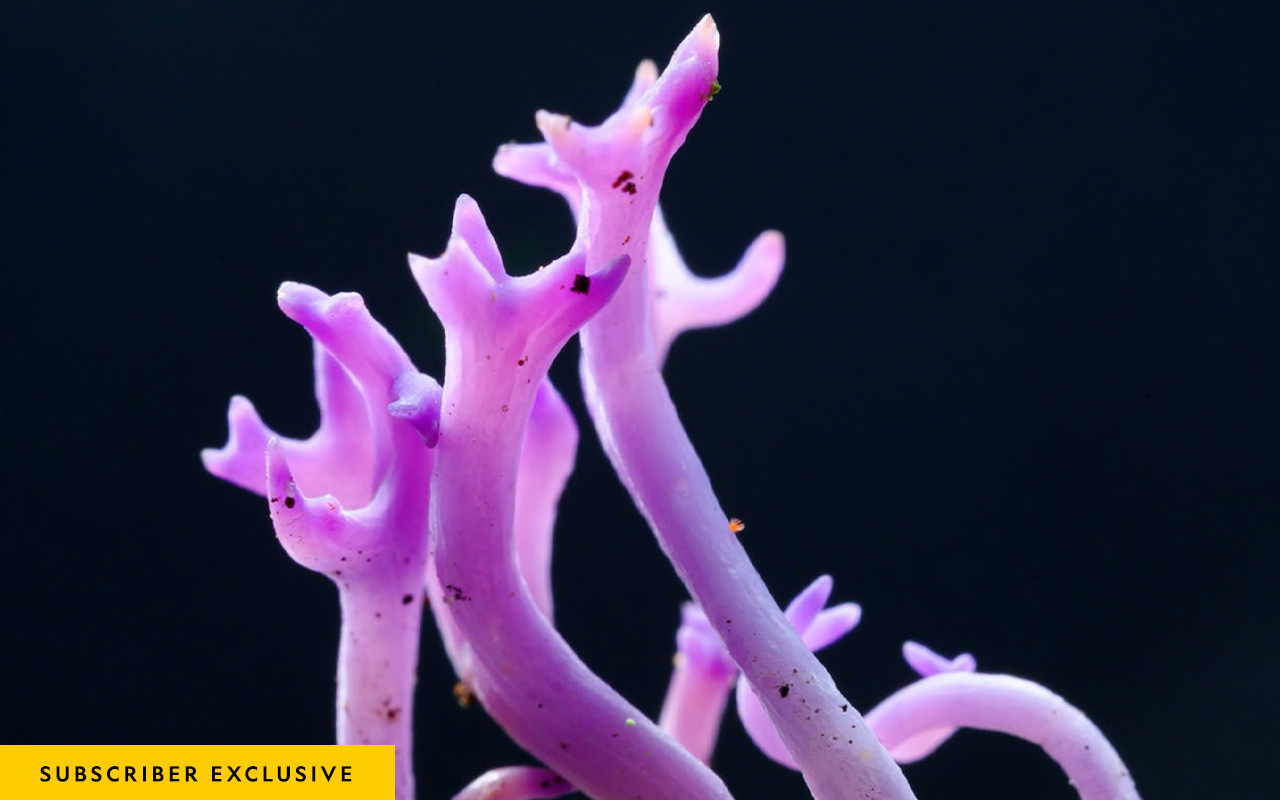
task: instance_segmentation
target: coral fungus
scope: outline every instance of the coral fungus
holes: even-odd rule
[[[1116,753],[1082,714],[1048,691],[1025,680],[976,672],[972,656],[948,659],[908,642],[905,656],[922,677],[862,717],[813,653],[855,627],[862,610],[850,602],[827,607],[833,579],[821,576],[784,610],[775,603],[738,536],[745,526],[724,513],[677,413],[660,372],[672,340],[685,330],[730,322],[754,309],[774,287],[784,262],[783,238],[773,231],[760,234],[731,273],[716,279],[697,278],[685,267],[657,204],[666,169],[717,91],[719,31],[707,16],[686,36],[661,74],[651,61],[641,64],[620,109],[594,128],[546,111],[536,116],[543,143],[503,146],[493,162],[500,174],[563,194],[577,221],[577,238],[568,254],[522,277],[512,277],[474,199],[458,198],[447,248],[439,258],[409,257],[414,277],[445,331],[445,371],[441,383],[419,372],[355,294],[331,294],[290,282],[279,289],[279,308],[312,336],[321,425],[305,442],[275,436],[243,397],[231,400],[229,443],[204,455],[211,473],[266,496],[277,535],[291,557],[337,584],[343,616],[338,676],[337,741],[396,745],[397,797],[413,797],[411,712],[423,608],[429,607],[467,699],[476,699],[539,766],[496,768],[460,791],[459,798],[534,798],[578,790],[594,798],[729,798],[729,790],[709,765],[723,713],[736,686],[736,708],[749,734],[769,757],[801,772],[815,799],[913,796],[897,763],[924,758],[962,726],[1000,730],[1038,743],[1058,761],[1083,798],[1134,798],[1136,791]],[[556,506],[573,464],[578,428],[546,374],[561,347],[576,333],[582,338],[582,388],[597,434],[623,484],[688,590],[667,699],[656,722],[584,665],[555,627],[549,569]]]

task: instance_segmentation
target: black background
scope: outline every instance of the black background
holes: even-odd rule
[[[1110,735],[1147,798],[1280,796],[1271,747],[1280,711],[1277,579],[1277,355],[1277,31],[1269,3],[881,4],[556,4],[270,2],[5,3],[3,17],[2,261],[6,352],[0,742],[294,743],[330,741],[337,612],[332,586],[291,563],[274,542],[262,500],[204,475],[197,452],[224,442],[227,397],[243,391],[278,431],[305,436],[315,424],[307,337],[274,308],[274,288],[285,278],[360,293],[425,371],[441,374],[441,334],[411,280],[403,254],[442,250],[456,194],[478,198],[511,265],[527,270],[566,249],[573,232],[560,199],[492,176],[488,159],[503,140],[534,140],[533,111],[542,106],[594,123],[615,107],[641,57],[664,58],[707,9],[722,27],[722,91],[672,165],[662,202],[686,256],[705,275],[728,268],[757,231],[774,226],[787,234],[789,262],[776,294],[745,322],[678,341],[667,374],[685,422],[764,577],[783,602],[822,571],[836,576],[836,597],[864,604],[864,625],[823,656],[845,691],[863,709],[911,678],[897,651],[906,637],[1048,685],[1085,710]],[[565,634],[595,669],[655,715],[666,683],[682,591],[585,428],[577,472],[561,507],[556,568],[558,617]],[[427,623],[416,713],[419,796],[444,799],[486,768],[524,760],[480,711],[455,707],[452,674]],[[991,734],[964,733],[908,773],[921,797],[1075,797],[1054,765],[1032,746]],[[730,713],[715,764],[740,798],[804,797],[800,779],[755,753]],[[573,343],[553,372],[579,409]]]

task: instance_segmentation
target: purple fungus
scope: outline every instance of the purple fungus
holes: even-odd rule
[[[514,530],[516,485],[524,429],[546,370],[565,341],[608,302],[624,280],[630,259],[623,254],[594,272],[590,294],[571,292],[573,277],[583,272],[586,256],[578,249],[526,277],[509,277],[475,202],[463,195],[455,208],[454,232],[443,255],[436,259],[410,258],[414,275],[445,330],[446,360],[440,436],[431,488],[432,542],[436,578],[446,591],[443,603],[432,605],[438,616],[447,616],[468,641],[474,673],[463,676],[489,714],[527,751],[588,795],[604,797],[728,797],[721,781],[579,661],[535,603],[517,565]]]
[[[230,438],[224,448],[203,453],[205,465],[214,474],[267,496],[273,525],[284,549],[297,563],[329,577],[338,588],[342,616],[337,675],[337,741],[341,744],[395,744],[397,797],[413,796],[412,713],[422,610],[420,602],[402,603],[404,597],[420,598],[427,565],[427,487],[434,455],[424,444],[424,433],[438,425],[440,386],[416,370],[397,343],[370,315],[359,295],[348,293],[331,296],[304,284],[285,283],[278,292],[279,308],[311,334],[316,348],[316,392],[321,411],[321,428],[307,441],[284,440],[265,427],[247,400],[234,398],[229,412]],[[415,408],[408,420],[387,411],[395,405]]]
[[[1037,683],[1007,675],[992,675],[961,670],[934,674],[897,691],[867,714],[867,718],[889,751],[926,745],[941,733],[963,727],[1000,732],[1037,744],[1061,766],[1082,800],[1136,800],[1139,796],[1127,768],[1100,730],[1080,711],[1060,697]]]
[[[900,770],[853,711],[852,724],[830,713],[815,717],[807,709],[849,706],[827,671],[804,645],[770,595],[729,525],[699,458],[679,420],[658,368],[660,357],[652,325],[650,277],[647,270],[633,270],[614,299],[581,333],[584,393],[599,436],[615,468],[677,572],[738,663],[818,800],[865,796],[869,791],[900,798],[912,796]],[[592,274],[619,250],[640,260],[646,253],[657,198],[667,166],[708,103],[717,76],[719,33],[708,15],[677,48],[664,72],[644,90],[640,78],[618,111],[596,127],[583,127],[564,116],[539,112],[536,123],[561,166],[576,177],[583,193],[577,234],[586,241],[588,274]],[[637,187],[634,192],[621,192],[613,186],[623,171],[633,173],[622,185]],[[770,648],[753,648],[753,643],[765,641]]]
[[[732,322],[762,303],[778,280],[786,256],[782,234],[766,230],[751,243],[735,268],[718,278],[699,278],[688,270],[657,205],[670,160],[717,92],[719,33],[709,15],[681,42],[662,74],[651,60],[641,63],[619,110],[594,128],[545,111],[535,116],[544,143],[502,146],[493,160],[498,173],[563,195],[578,226],[570,252],[524,277],[510,276],[478,205],[464,194],[456,202],[449,244],[439,258],[408,257],[412,273],[446,333],[444,384],[418,371],[354,293],[330,295],[303,284],[282,284],[278,305],[312,337],[320,427],[306,440],[283,438],[266,427],[247,398],[231,399],[228,444],[202,454],[210,473],[265,496],[277,537],[292,559],[336,583],[342,612],[337,691],[337,741],[396,745],[396,798],[413,798],[412,711],[424,593],[458,680],[458,702],[476,701],[539,765],[494,767],[460,790],[454,800],[551,798],[575,791],[600,800],[728,800],[728,789],[709,765],[731,692],[747,732],[767,756],[800,772],[818,800],[913,797],[898,764],[924,758],[962,727],[1001,731],[1037,743],[1060,764],[1085,800],[1133,800],[1138,795],[1117,753],[1083,714],[1043,687],[1018,678],[978,673],[968,653],[950,660],[909,641],[902,653],[921,677],[861,718],[813,653],[855,628],[862,608],[849,602],[828,607],[833,579],[820,576],[783,610],[774,601],[736,535],[742,524],[724,514],[660,374],[674,338],[687,330]],[[582,390],[600,443],[693,600],[682,609],[673,674],[656,724],[586,667],[554,627],[550,564],[557,507],[574,464],[579,431],[568,406],[546,377],[552,361],[571,336],[580,333]]]

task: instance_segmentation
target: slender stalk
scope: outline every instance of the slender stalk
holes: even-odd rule
[[[739,542],[715,496],[706,473],[677,416],[662,379],[648,359],[620,355],[638,352],[638,342],[621,340],[631,326],[609,324],[617,299],[582,331],[583,353],[594,387],[593,418],[620,474],[675,569],[724,641],[729,652],[751,684],[817,800],[851,800],[864,797],[909,798],[914,797],[901,772],[852,705],[841,695],[830,675],[788,623]]]
[[[659,726],[702,762],[710,764],[722,719],[736,678],[736,671],[721,671],[707,668],[703,665],[695,663],[683,653],[678,653],[675,658],[674,668],[659,718]]]
[[[895,693],[870,712],[867,717],[886,746],[892,749],[916,737],[928,736],[933,731],[965,727],[1003,732],[1037,744],[1061,766],[1082,800],[1138,800],[1139,796],[1129,772],[1112,745],[1086,716],[1059,696],[1036,683],[1011,676],[950,671],[924,678]]]
[[[342,616],[337,674],[337,743],[342,744],[392,744],[395,748],[395,798],[413,800],[415,785],[412,763],[412,715],[422,611],[422,580],[427,568],[428,483],[432,467],[431,449],[439,416],[439,385],[416,370],[397,343],[372,317],[357,294],[329,295],[301,284],[284,284],[277,297],[283,311],[302,325],[342,369],[317,372],[330,386],[318,393],[325,414],[352,431],[362,424],[374,447],[371,459],[348,460],[339,440],[324,440],[309,454],[327,479],[312,486],[298,483],[290,465],[291,454],[307,454],[307,445],[292,445],[273,437],[266,445],[266,487],[271,515],[280,543],[295,561],[328,577],[338,587]],[[363,402],[336,387],[348,383],[359,390]],[[372,496],[351,488],[373,487]],[[345,509],[343,499],[360,506]]]
[[[365,581],[339,584],[342,624],[338,663],[337,744],[388,744],[395,745],[396,797],[408,800],[415,796],[412,757],[413,697],[416,681],[422,609],[421,576],[426,564],[422,551],[401,566],[399,579],[376,583]]]
[[[699,459],[680,422],[659,371],[659,336],[652,327],[649,240],[660,189],[670,160],[720,87],[717,81],[719,34],[709,15],[683,40],[660,76],[643,64],[621,108],[598,127],[585,127],[562,115],[539,111],[535,120],[554,158],[540,159],[538,150],[511,149],[498,153],[499,168],[570,193],[570,204],[579,210],[578,240],[586,245],[589,276],[622,254],[635,264],[614,299],[582,329],[584,395],[602,445],[669,559],[743,671],[818,800],[876,796],[901,800],[913,797],[900,771],[779,610],[732,531]],[[565,176],[576,178],[582,197],[574,197]]]

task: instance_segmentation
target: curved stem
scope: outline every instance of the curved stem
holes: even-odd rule
[[[583,356],[591,387],[589,408],[615,466],[683,582],[724,641],[729,652],[749,680],[817,800],[850,800],[871,795],[886,798],[913,798],[904,776],[851,704],[841,695],[829,673],[801,640],[771,596],[728,523],[704,469],[679,420],[665,385],[640,340],[625,341],[644,329],[634,325],[612,323],[614,311],[635,311],[617,303],[643,284],[628,287],[633,272],[614,301],[582,331]]]
[[[415,259],[414,274],[446,329],[446,355],[440,426],[430,500],[432,557],[443,608],[464,640],[471,660],[471,689],[493,718],[527,751],[586,794],[604,800],[639,797],[677,800],[730,798],[724,783],[585,666],[538,608],[521,573],[513,533],[521,445],[538,389],[555,355],[574,332],[613,297],[627,270],[628,259],[616,259],[587,278],[582,255],[577,250],[527,277],[506,276],[495,244],[474,201],[462,196],[456,206],[453,237],[440,259]]]
[[[576,791],[574,787],[554,772],[541,767],[519,766],[510,766],[490,770],[477,778],[451,799],[454,800],[544,800],[561,796]]]
[[[432,507],[436,571],[452,616],[467,635],[476,664],[475,693],[488,711],[518,743],[589,796],[597,798],[729,798],[729,794],[718,777],[667,736],[581,662],[535,606],[519,573],[511,539],[516,475],[522,422],[533,402],[532,386],[502,394],[512,412],[496,425],[492,414],[474,410],[476,403],[452,402],[450,386],[468,386],[468,392],[480,390],[476,382],[457,381],[450,374],[445,381],[445,413],[432,488]]]
[[[1081,711],[1041,685],[1014,676],[956,672],[925,677],[890,696],[866,716],[885,746],[891,749],[912,738],[940,729],[966,727],[1008,733],[1038,745],[1063,768],[1082,800],[1138,800],[1137,788],[1119,755],[1095,725]]]

